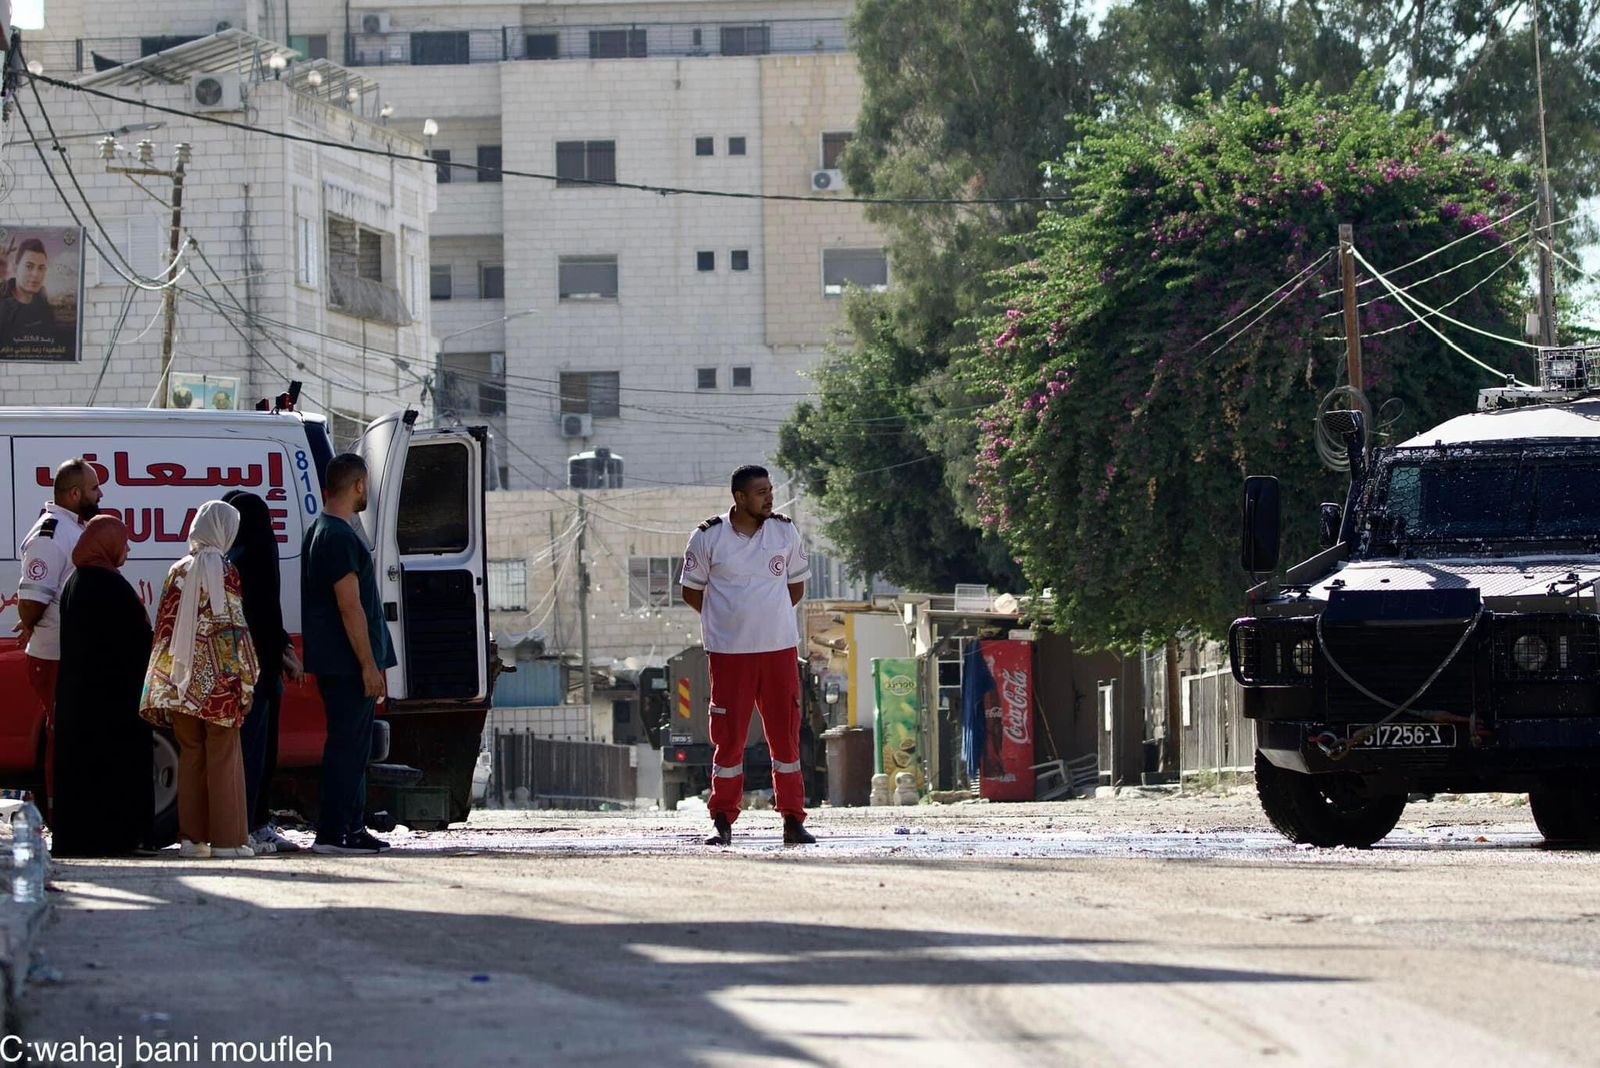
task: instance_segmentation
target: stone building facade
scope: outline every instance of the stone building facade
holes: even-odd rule
[[[11,185],[0,211],[9,227],[85,225],[80,358],[72,363],[0,362],[0,391],[9,405],[162,405],[164,310],[158,283],[168,263],[172,180],[164,175],[108,173],[108,166],[171,172],[179,142],[189,145],[183,193],[182,236],[195,244],[180,261],[170,372],[236,378],[239,406],[280,393],[292,378],[303,381],[303,408],[330,414],[337,437],[350,441],[366,419],[420,400],[422,378],[406,369],[428,365],[431,305],[425,298],[429,219],[435,199],[431,168],[283,140],[66,89],[41,86],[39,103],[26,92],[17,105],[33,125],[31,136],[17,115],[9,123]],[[373,122],[332,93],[335,84],[377,95],[375,84],[330,63],[319,64],[320,87],[273,71],[266,63],[279,46],[236,29],[167,52],[82,78],[82,84],[116,97],[194,112],[197,79],[210,78],[222,87],[224,107],[203,114],[283,133],[409,155],[422,147],[405,133]],[[101,139],[110,132],[121,146],[111,161],[102,158]],[[61,153],[51,150],[46,117],[60,137]],[[141,161],[137,140],[151,141],[148,163]],[[37,152],[29,136],[44,139]]]
[[[844,286],[890,284],[882,240],[842,189],[836,164],[859,110],[861,86],[845,33],[850,0],[670,0],[523,5],[409,0],[273,0],[52,0],[39,54],[48,71],[67,77],[227,24],[295,47],[302,63],[323,59],[344,64],[381,88],[359,104],[369,117],[389,105],[388,129],[416,138],[441,162],[429,257],[430,318],[439,356],[423,355],[442,417],[487,422],[495,432],[497,484],[517,489],[562,487],[569,455],[604,446],[625,458],[627,485],[719,485],[738,462],[771,459],[779,423],[813,387],[808,375],[838,331]],[[731,198],[642,192],[612,182],[731,193]],[[502,169],[547,175],[560,181],[502,176]],[[802,202],[755,199],[755,194],[818,199]]]

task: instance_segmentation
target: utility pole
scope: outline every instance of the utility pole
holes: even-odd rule
[[[1538,343],[1546,348],[1557,346],[1553,244],[1553,216],[1552,195],[1550,183],[1542,71],[1542,52],[1540,34],[1541,14],[1539,0],[1533,0],[1533,22],[1539,113],[1539,124],[1542,168],[1539,215],[1543,235],[1539,243],[1539,320]]]
[[[1361,339],[1357,295],[1357,287],[1352,224],[1340,224],[1338,229],[1341,277],[1343,285],[1344,309],[1344,322],[1347,345],[1347,374],[1350,387],[1359,392],[1363,390],[1363,379]]]
[[[170,225],[168,248],[168,267],[164,277],[163,302],[164,325],[159,388],[160,406],[167,406],[176,325],[178,261],[182,240],[182,213],[183,191],[187,165],[192,157],[190,143],[180,143],[175,146],[174,165],[170,171],[153,166],[153,145],[148,139],[138,143],[139,167],[112,166],[118,147],[114,138],[108,136],[100,142],[102,159],[107,162],[106,172],[126,175],[132,180],[141,177],[166,177],[172,181]]]
[[[592,705],[590,665],[588,596],[589,588],[589,571],[586,545],[587,523],[586,505],[583,494],[578,492],[578,524],[577,546],[578,584],[577,599],[579,619],[582,680],[582,702],[586,710]]]

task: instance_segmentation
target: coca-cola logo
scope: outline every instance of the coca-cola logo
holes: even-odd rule
[[[1031,740],[1031,712],[1028,687],[1029,683],[1028,672],[1021,670],[1004,669],[999,675],[999,691],[1001,700],[1004,733],[1007,740],[1020,745],[1028,744]]]

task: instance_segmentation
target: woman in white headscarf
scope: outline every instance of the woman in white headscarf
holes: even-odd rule
[[[155,726],[171,726],[180,747],[178,782],[180,854],[187,857],[248,857],[254,855],[248,841],[245,787],[239,729],[250,707],[259,671],[243,610],[239,574],[224,556],[237,534],[241,517],[230,504],[214,500],[202,505],[191,524],[188,554],[176,562],[167,574],[157,615],[155,640],[141,703],[141,715]]]

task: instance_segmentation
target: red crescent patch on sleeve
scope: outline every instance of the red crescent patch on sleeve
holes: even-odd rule
[[[49,571],[48,564],[43,560],[35,558],[29,561],[26,572],[29,581],[41,581],[48,577]]]

